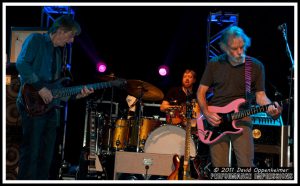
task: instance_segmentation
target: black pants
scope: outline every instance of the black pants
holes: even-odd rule
[[[24,110],[24,106],[20,103],[16,104],[21,115],[23,136],[22,137],[22,142],[20,148],[20,152],[19,169],[17,179],[24,180],[47,180],[48,178],[51,165],[56,137],[56,131],[57,125],[59,121],[59,115],[56,110],[54,110],[42,116],[32,117],[28,116]]]

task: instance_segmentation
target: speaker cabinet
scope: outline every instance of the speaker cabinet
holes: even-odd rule
[[[18,172],[18,165],[20,156],[19,154],[20,134],[18,134],[17,130],[19,130],[19,128],[13,128],[15,129],[8,130],[6,135],[6,179],[9,180],[15,180]]]
[[[171,154],[162,154],[148,153],[126,152],[117,151],[115,156],[114,179],[114,180],[118,180],[120,177],[122,173],[139,174],[148,175],[165,176],[169,176],[172,172],[174,170],[173,161],[173,155]]]
[[[254,125],[253,128],[252,133],[254,141],[254,165],[259,168],[271,168],[284,167],[288,167],[288,159],[289,154],[288,145],[288,126],[278,126],[258,125]],[[233,165],[236,166],[236,161],[234,153],[232,155]]]
[[[280,126],[256,125],[252,126],[254,127],[252,132],[254,140],[255,148],[255,159],[257,162],[261,161],[257,159],[266,159],[263,161],[267,162],[263,165],[267,167],[269,166],[274,167],[288,167],[289,165],[289,157],[290,155],[288,146],[288,133],[289,127],[283,124]],[[262,163],[258,163],[261,167]]]
[[[7,75],[6,92],[6,125],[9,126],[14,126],[18,125],[20,120],[20,116],[17,109],[16,104],[16,100],[20,86],[20,82],[18,76],[14,75]]]
[[[253,134],[254,142],[255,144],[268,145],[280,145],[281,133],[281,127],[280,126],[276,126],[258,125],[253,125],[252,134]]]

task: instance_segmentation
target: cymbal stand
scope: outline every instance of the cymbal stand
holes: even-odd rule
[[[114,87],[112,87],[111,90],[112,90],[111,95],[110,111],[109,119],[108,130],[108,142],[107,149],[107,153],[110,154],[111,150],[111,148],[110,150],[112,143],[111,145],[111,141],[112,135],[111,136],[112,130],[112,111],[113,107],[114,91]]]
[[[140,136],[141,120],[143,113],[142,98],[144,94],[145,91],[144,91],[143,87],[140,87],[139,85],[138,89],[140,89],[140,96],[138,98],[138,102],[137,100],[138,104],[137,103],[138,107],[138,114],[137,118],[138,128],[137,143],[137,147],[136,152],[139,152],[140,141],[140,137],[138,136]]]

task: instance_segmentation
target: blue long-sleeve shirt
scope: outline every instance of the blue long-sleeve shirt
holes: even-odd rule
[[[57,48],[56,50],[53,44],[49,35],[50,34],[45,34],[33,33],[26,38],[24,42],[16,63],[17,69],[20,75],[21,87],[26,83],[32,84],[37,90],[41,89],[45,83],[49,83],[60,78],[61,72],[62,60],[61,55],[61,51]],[[55,68],[53,68],[53,63],[55,63]],[[21,91],[19,94],[19,99],[21,96]]]

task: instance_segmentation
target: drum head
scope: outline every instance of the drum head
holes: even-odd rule
[[[143,150],[147,153],[169,154],[177,154],[181,156],[184,156],[185,152],[185,134],[186,134],[185,130],[177,126],[169,125],[164,125],[154,130],[148,137],[145,144],[145,149]],[[196,150],[195,145],[191,137],[190,138],[190,156],[195,157],[196,155]]]

